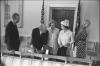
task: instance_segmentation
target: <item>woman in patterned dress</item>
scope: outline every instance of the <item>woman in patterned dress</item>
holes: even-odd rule
[[[85,58],[86,56],[86,45],[87,33],[87,29],[90,24],[90,21],[89,20],[85,20],[84,24],[80,27],[80,29],[78,33],[75,37],[74,40],[75,38],[75,45],[77,48],[76,56],[79,58]]]

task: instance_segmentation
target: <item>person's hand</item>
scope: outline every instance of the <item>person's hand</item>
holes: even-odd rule
[[[51,48],[47,45],[43,45],[43,49],[48,49]]]
[[[33,49],[34,53],[37,53],[37,49],[33,46]]]
[[[70,47],[70,43],[68,43],[63,46],[67,47]]]
[[[59,47],[62,47],[64,45],[60,44]]]

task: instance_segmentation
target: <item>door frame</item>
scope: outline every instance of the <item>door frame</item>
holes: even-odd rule
[[[74,15],[73,29],[73,34],[75,34],[75,30],[77,17],[77,13],[79,0],[75,1],[45,1],[45,7],[44,5],[45,11],[46,15],[45,13],[45,18],[44,18],[47,26],[49,26],[49,23],[52,17],[52,10],[51,12],[50,8],[54,7],[58,8],[56,7],[64,8],[68,9],[70,7],[72,10],[74,8],[75,11],[73,12],[75,12]]]
[[[49,9],[50,11],[49,12],[51,13],[49,14],[49,21],[51,21],[52,20],[52,13],[55,8],[55,10],[62,10],[63,11],[63,10],[73,10],[75,14],[75,7],[50,7],[50,9]],[[72,23],[74,23],[74,19]],[[72,32],[73,30],[71,30]],[[74,29],[72,28],[72,29]],[[74,15],[74,14],[73,15]],[[74,17],[74,16],[73,16]],[[73,25],[72,25],[73,26]]]

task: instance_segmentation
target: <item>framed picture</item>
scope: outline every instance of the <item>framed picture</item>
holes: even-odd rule
[[[9,22],[10,21],[12,20],[12,16],[14,13],[18,13],[20,16],[20,20],[18,24],[16,25],[20,28],[24,27],[23,26],[23,0],[13,0],[15,1],[11,0],[5,0],[4,2],[5,8],[5,12],[4,21],[5,19],[4,24],[5,28]]]

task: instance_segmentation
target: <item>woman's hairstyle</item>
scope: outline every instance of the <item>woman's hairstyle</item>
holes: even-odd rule
[[[90,20],[85,20],[85,23],[89,24],[87,25],[89,26],[91,24]]]

